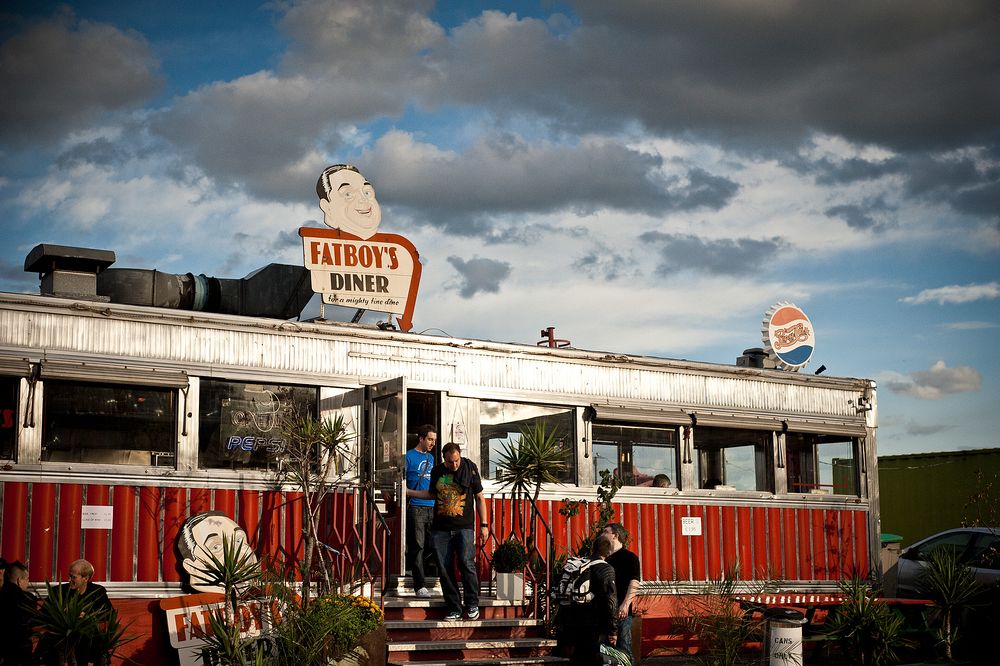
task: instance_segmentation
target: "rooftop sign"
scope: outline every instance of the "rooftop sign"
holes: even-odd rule
[[[764,315],[762,330],[762,338],[766,350],[779,368],[795,371],[799,370],[809,362],[815,347],[815,336],[811,322],[804,312],[792,303],[780,302],[771,307]]]
[[[316,188],[325,223],[330,229],[303,227],[298,231],[303,240],[304,265],[310,271],[313,291],[322,295],[323,303],[402,315],[397,318],[401,330],[407,331],[412,328],[412,317],[422,268],[417,251],[409,240],[399,235],[379,233],[381,209],[372,186],[356,168],[350,165],[335,165],[325,169],[318,180]]]

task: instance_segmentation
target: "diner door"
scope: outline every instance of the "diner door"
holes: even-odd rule
[[[404,555],[406,527],[404,463],[406,448],[407,399],[405,378],[401,377],[368,386],[366,402],[368,450],[363,458],[367,469],[363,477],[371,482],[379,506],[390,532],[387,559],[387,570],[390,576],[403,576],[405,569]]]

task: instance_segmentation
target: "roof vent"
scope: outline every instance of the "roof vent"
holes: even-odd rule
[[[736,359],[736,367],[742,367],[768,369],[775,369],[776,365],[765,350],[761,348],[750,348],[744,350],[742,355]]]
[[[45,244],[39,244],[30,251],[25,260],[24,267],[25,272],[36,272],[40,274],[40,294],[49,296],[107,302],[111,299],[97,294],[97,275],[117,260],[114,251]]]

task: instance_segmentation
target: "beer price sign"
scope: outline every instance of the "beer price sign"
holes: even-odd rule
[[[399,235],[378,233],[381,211],[373,187],[356,168],[350,165],[334,165],[324,170],[317,183],[317,193],[327,229],[307,227],[300,228],[299,233],[303,240],[304,265],[310,272],[313,291],[322,295],[323,303],[402,315],[397,318],[401,330],[408,331],[412,328],[412,316],[420,281],[421,267],[418,253],[410,241]]]

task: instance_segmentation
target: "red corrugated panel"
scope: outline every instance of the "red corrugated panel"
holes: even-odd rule
[[[825,511],[821,509],[811,510],[812,535],[813,578],[819,580],[825,580],[829,579],[829,573],[827,567],[827,536],[825,530]]]
[[[235,510],[235,503],[236,491],[229,489],[216,489],[214,492],[214,510],[224,513],[231,518],[235,520],[236,515]]]
[[[715,581],[722,577],[722,549],[720,507],[714,506],[704,506],[703,533],[705,537],[706,558],[707,562],[706,577]]]
[[[28,502],[28,484],[19,482],[2,482],[3,493],[2,514],[3,521],[0,530],[0,553],[12,561],[17,560],[24,562],[28,559],[26,549]],[[36,575],[34,571],[30,573]]]
[[[722,507],[722,544],[723,548],[722,553],[722,563],[723,571],[733,570],[738,566],[736,511],[735,507],[727,506]]]
[[[855,548],[855,560],[861,577],[866,578],[869,573],[868,540],[867,538],[868,530],[867,513],[860,511],[854,511],[853,515],[855,528],[854,531],[855,540],[854,544]]]
[[[212,510],[212,494],[210,489],[206,488],[189,488],[190,500],[189,516],[194,516]]]
[[[737,507],[736,512],[736,533],[739,563],[742,579],[757,579],[757,559],[755,555],[752,524],[754,514],[751,507]],[[765,558],[761,557],[759,561],[763,562]]]
[[[83,486],[78,484],[59,484],[59,503],[58,512],[59,518],[56,543],[56,571],[58,576],[67,577],[70,564],[81,557],[82,546],[81,508],[82,504]]]
[[[657,528],[656,532],[657,550],[657,579],[662,580],[672,580],[674,576],[673,556],[675,548],[673,534],[673,525],[671,517],[671,505],[661,504],[656,506],[656,514]]]
[[[839,541],[839,546],[843,575],[848,576],[858,573],[857,569],[854,546],[854,529],[853,512],[849,511],[841,511],[840,524],[841,529]]]
[[[706,580],[706,550],[707,546],[705,533],[707,528],[705,517],[705,507],[699,506],[695,506],[689,508],[689,515],[701,518],[702,528],[702,534],[698,536],[685,537],[690,542],[691,552],[691,574],[692,580],[698,581],[702,581]]]
[[[108,543],[110,529],[92,529],[86,531],[84,535],[84,557],[94,565],[95,571],[94,580],[101,582],[108,580]],[[105,485],[88,485],[87,490],[87,505],[109,506],[113,504],[110,499],[110,488]]]
[[[813,561],[812,542],[810,536],[809,530],[811,523],[811,516],[812,510],[806,509],[800,509],[796,511],[796,524],[797,532],[796,549],[798,554],[799,568],[799,578],[804,579],[811,579],[813,576]]]
[[[240,490],[238,496],[238,505],[236,522],[243,527],[247,534],[251,546],[260,553],[258,533],[259,519],[260,495],[259,491],[249,490]]]
[[[299,567],[295,566],[302,561],[304,553],[303,520],[304,507],[303,494],[299,492],[288,492],[286,496],[286,521],[285,548],[288,560],[286,563],[290,570],[294,571],[297,579],[301,578]]]
[[[187,517],[187,490],[183,488],[166,488],[164,494],[164,528],[162,560],[162,575],[164,581],[177,582],[181,579],[175,546],[181,526]]]
[[[638,508],[639,505],[633,504],[625,504],[621,506],[622,517],[621,521],[628,532],[631,538],[629,545],[629,549],[638,554],[641,543],[641,537],[639,529]]]
[[[834,510],[826,511],[825,518],[826,542],[828,569],[831,579],[838,579],[843,577],[842,562],[841,552],[839,539],[840,535],[840,529],[839,520],[841,512]]]
[[[781,524],[784,554],[784,564],[785,578],[789,580],[796,580],[800,578],[799,566],[798,561],[799,541],[796,531],[796,509],[781,509]]]
[[[280,545],[281,507],[281,493],[276,491],[264,491],[259,532],[260,553],[264,556],[273,558],[278,555],[278,549]]]
[[[682,517],[691,515],[691,507],[683,507],[677,504],[674,508],[674,521],[673,525],[674,543],[675,549],[674,558],[676,565],[676,580],[686,581],[691,579],[691,571],[689,555],[689,537],[682,535]]]
[[[657,505],[647,504],[638,506],[639,524],[638,542],[641,547],[637,551],[640,556],[641,569],[645,579],[652,579],[657,578],[658,551],[660,547],[655,528],[656,509]]]
[[[790,574],[785,569],[782,554],[782,533],[781,510],[776,508],[767,508],[767,521],[755,526],[755,536],[767,540],[769,574],[769,578],[789,578]]]
[[[62,581],[66,574],[56,570],[53,552],[56,507],[55,503],[56,485],[47,483],[34,483],[31,492],[31,506],[27,509],[31,512],[30,549],[27,564],[32,575],[37,580]]]
[[[551,525],[553,536],[553,546],[557,555],[568,552],[568,534],[570,521],[565,517],[554,510],[553,519]]]
[[[138,542],[137,547],[137,581],[144,582],[154,582],[159,580],[160,563],[160,552],[159,533],[161,521],[161,489],[156,487],[142,487],[139,492]]]
[[[546,557],[547,549],[546,526],[551,526],[551,521],[548,514],[552,503],[545,501],[538,501],[538,514],[535,518],[535,531],[537,542],[537,550],[542,557]]]
[[[133,580],[133,566],[136,550],[134,534],[135,522],[135,504],[136,488],[128,486],[115,486],[114,491],[114,513],[112,535],[111,568],[111,580],[129,582]]]

